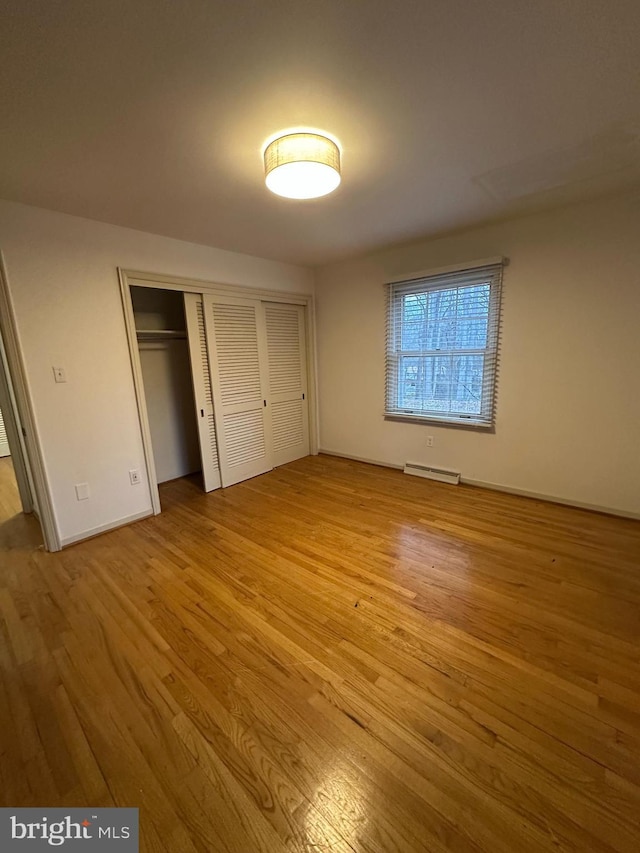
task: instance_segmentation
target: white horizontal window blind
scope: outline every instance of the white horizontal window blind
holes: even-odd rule
[[[487,427],[493,426],[495,390],[497,369],[502,263],[493,264],[388,285],[385,416]]]

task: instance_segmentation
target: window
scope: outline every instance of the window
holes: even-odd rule
[[[502,267],[502,262],[388,285],[386,391],[385,417],[484,427],[493,427]]]

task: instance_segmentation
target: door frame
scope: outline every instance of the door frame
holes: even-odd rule
[[[161,509],[142,374],[131,293],[131,287],[142,287],[217,296],[255,299],[301,305],[306,308],[305,314],[309,407],[309,434],[311,455],[317,455],[319,446],[318,435],[317,388],[316,371],[315,306],[313,294],[247,287],[239,285],[230,285],[174,276],[126,269],[118,267],[118,274],[136,398],[149,490],[154,515],[160,514]]]
[[[6,425],[17,480],[24,512],[33,512],[39,520],[45,547],[49,551],[61,551],[61,543],[54,516],[51,496],[45,472],[43,454],[35,422],[33,403],[26,379],[26,371],[20,346],[13,304],[10,294],[4,256],[0,251],[0,369],[2,389],[0,393],[7,411]]]

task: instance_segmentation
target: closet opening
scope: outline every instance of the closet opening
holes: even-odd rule
[[[195,494],[228,487],[317,452],[316,419],[310,401],[314,389],[311,296],[215,285],[136,272],[119,271],[123,304],[150,492],[154,514],[161,513],[161,492],[165,504],[188,501]]]
[[[137,342],[155,469],[155,478],[158,486],[193,474],[202,488],[202,468],[184,304],[184,294],[178,291],[131,286],[131,294]]]

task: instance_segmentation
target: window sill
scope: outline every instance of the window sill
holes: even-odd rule
[[[483,422],[465,418],[449,418],[426,415],[420,415],[384,412],[384,420],[436,425],[441,426],[475,430],[479,430],[485,432],[495,432],[495,428],[494,424]]]

